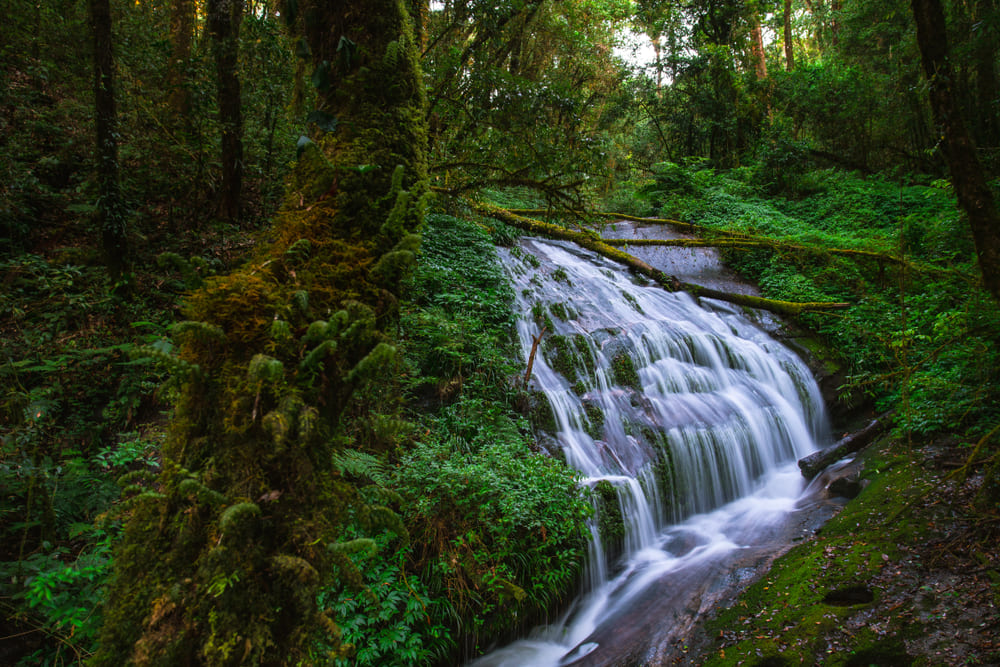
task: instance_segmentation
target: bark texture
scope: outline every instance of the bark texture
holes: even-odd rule
[[[169,104],[175,116],[183,116],[190,112],[190,95],[185,85],[186,81],[188,65],[191,55],[195,18],[195,0],[174,0],[171,9],[170,36],[171,40],[171,58],[168,68],[168,89],[170,93]]]
[[[786,69],[791,72],[794,68],[794,55],[792,25],[792,13],[791,0],[785,0],[784,5],[784,24],[783,28],[784,46],[784,50],[786,61]]]

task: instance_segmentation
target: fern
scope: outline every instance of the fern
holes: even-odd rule
[[[333,454],[332,459],[333,466],[340,474],[366,478],[381,484],[389,483],[390,471],[383,461],[377,457],[367,453],[352,449],[344,449]]]
[[[383,60],[383,64],[387,67],[393,69],[397,68],[404,49],[400,42],[395,40],[389,42],[386,47],[386,51]]]
[[[161,347],[155,345],[139,346],[130,349],[130,357],[134,359],[147,358],[159,363],[172,376],[179,379],[200,379],[204,376],[200,366],[183,360]]]
[[[286,264],[298,265],[303,263],[310,257],[312,250],[312,242],[308,239],[303,238],[296,241],[290,245],[284,254]]]
[[[159,255],[156,260],[158,266],[162,268],[170,267],[179,272],[186,288],[191,290],[199,288],[204,284],[204,277],[201,272],[207,272],[208,262],[202,258],[194,258],[188,260],[173,252],[167,252]]]

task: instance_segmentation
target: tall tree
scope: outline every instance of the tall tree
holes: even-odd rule
[[[212,42],[217,75],[217,95],[221,133],[221,157],[222,177],[219,210],[220,215],[230,220],[238,219],[240,214],[243,173],[243,126],[240,82],[238,72],[240,24],[243,12],[243,0],[207,0],[208,27]]]
[[[170,95],[170,106],[176,116],[183,116],[190,111],[190,95],[185,84],[185,74],[188,67],[191,53],[195,22],[195,0],[173,0],[171,7],[170,35],[171,41],[171,58],[168,68],[168,79],[167,83]]]
[[[791,0],[785,0],[784,4],[783,23],[783,34],[784,50],[786,61],[786,69],[791,72],[794,68],[793,39],[792,26],[792,13]]]
[[[112,24],[109,0],[90,0],[89,6],[94,48],[94,78],[98,184],[99,188],[98,216],[104,254],[111,276],[116,279],[122,275],[128,265],[128,251],[126,218],[119,180],[117,135],[117,115],[114,82],[114,64],[112,34]]]
[[[762,80],[767,78],[767,69],[762,30],[759,18],[755,13],[751,18],[751,39],[750,46],[757,79]]]
[[[958,103],[960,98],[955,76],[950,63],[945,18],[940,0],[912,0],[912,8],[917,27],[917,38],[924,70],[929,83],[930,102],[936,122],[940,125],[943,136],[943,151],[949,167],[958,200],[968,217],[974,240],[985,287],[1000,302],[1000,219],[992,192],[985,178],[973,143],[967,131]]]
[[[335,577],[358,586],[362,578],[348,555],[375,547],[371,539],[353,539],[345,527],[350,519],[367,531],[386,526],[405,536],[398,517],[386,508],[367,504],[355,485],[334,467],[336,452],[351,437],[342,430],[341,417],[353,393],[376,374],[390,374],[395,353],[390,336],[405,272],[414,260],[426,197],[426,102],[413,29],[403,0],[372,0],[362,3],[316,1],[295,3],[301,13],[296,19],[288,2],[282,13],[304,34],[318,66],[312,80],[320,86],[324,129],[306,142],[288,181],[285,205],[273,224],[270,244],[262,244],[241,270],[205,283],[185,304],[186,321],[174,330],[180,352],[175,356],[150,350],[173,369],[181,387],[163,454],[162,474],[130,501],[131,513],[117,552],[96,665],[316,664],[321,647],[337,650],[339,633],[331,614],[317,606],[317,589]]]

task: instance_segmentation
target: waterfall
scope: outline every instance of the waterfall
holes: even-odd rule
[[[649,594],[650,589],[670,575],[697,587],[696,576],[723,556],[752,544],[792,510],[803,485],[794,463],[826,437],[826,418],[817,387],[804,363],[736,310],[718,302],[706,309],[685,293],[670,293],[628,273],[623,267],[567,242],[525,239],[503,256],[522,314],[517,327],[525,360],[538,340],[532,375],[534,421],[550,454],[563,456],[593,491],[596,512],[590,526],[591,542],[583,593],[563,619],[476,661],[475,666],[545,667],[574,664],[615,634],[615,620],[665,594]]]

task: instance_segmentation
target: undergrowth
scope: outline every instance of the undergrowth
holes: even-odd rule
[[[439,213],[426,217],[420,262],[409,282],[399,328],[403,364],[397,377],[401,404],[383,394],[365,393],[359,401],[379,404],[381,412],[362,427],[366,445],[382,454],[354,454],[352,471],[396,497],[410,537],[408,543],[380,537],[378,555],[360,553],[354,557],[367,585],[361,593],[342,586],[325,591],[320,599],[341,615],[344,640],[356,646],[349,664],[358,665],[405,665],[448,664],[477,655],[487,644],[536,622],[572,593],[583,558],[582,523],[591,511],[571,469],[535,450],[529,425],[516,409],[522,399],[513,382],[522,372],[514,342],[512,295],[487,232],[472,222]]]

